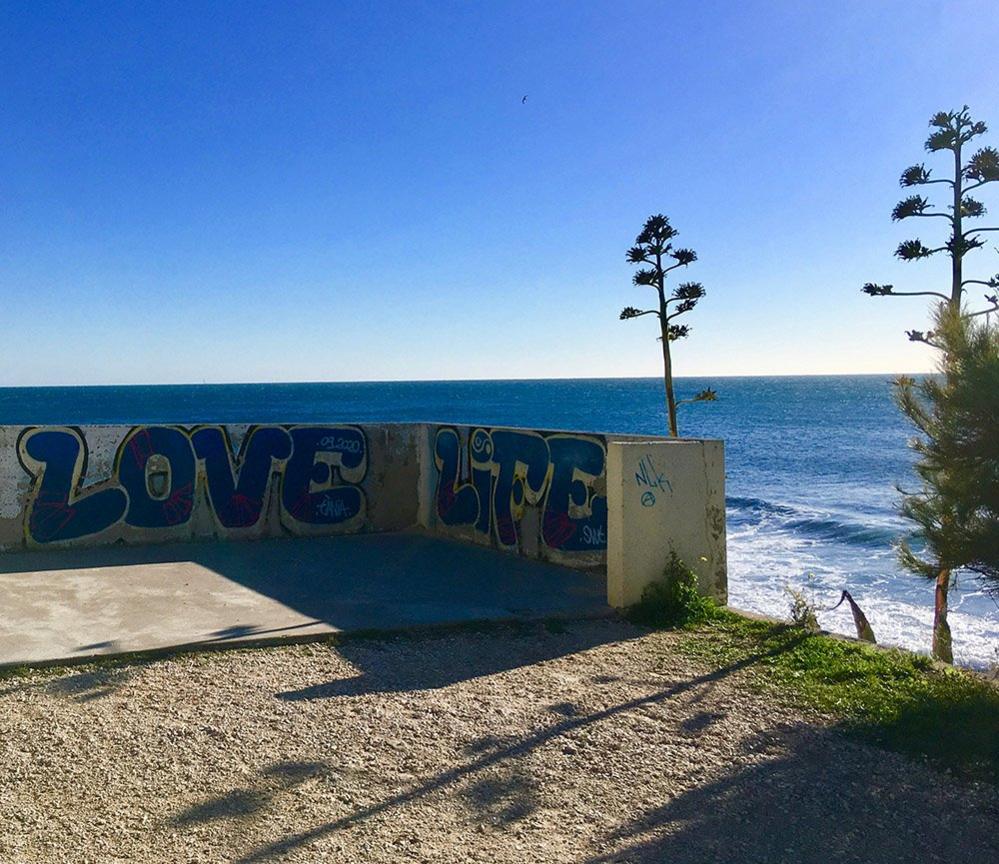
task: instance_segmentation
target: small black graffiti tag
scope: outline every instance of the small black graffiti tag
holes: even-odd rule
[[[656,468],[653,462],[651,455],[646,455],[640,460],[639,469],[635,475],[635,479],[636,485],[650,487],[650,489],[657,489],[672,492],[672,485],[665,475]]]

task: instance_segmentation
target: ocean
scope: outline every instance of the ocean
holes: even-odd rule
[[[852,618],[845,608],[829,612],[845,587],[862,606],[880,642],[927,652],[931,637],[933,591],[930,583],[899,568],[892,544],[910,528],[896,513],[897,487],[914,484],[908,425],[891,400],[891,375],[876,376],[689,378],[676,380],[680,398],[711,385],[718,393],[718,402],[682,406],[679,431],[686,436],[725,439],[726,455],[730,602],[734,607],[786,618],[790,586],[804,591],[817,607],[820,624],[831,630],[853,634]],[[661,379],[632,379],[131,386],[0,389],[0,424],[51,424],[244,422],[425,421],[619,433],[662,434],[665,423]],[[974,577],[964,575],[952,595],[951,621],[956,662],[980,668],[999,661],[999,599],[985,592]]]

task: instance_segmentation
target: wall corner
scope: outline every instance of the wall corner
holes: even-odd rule
[[[697,574],[699,591],[724,603],[727,599],[727,564],[725,525],[723,441],[663,440],[638,440],[608,441],[607,461],[608,509],[607,586],[609,604],[620,609],[638,601],[646,585],[660,578],[673,550]]]

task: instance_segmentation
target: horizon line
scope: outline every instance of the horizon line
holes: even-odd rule
[[[602,376],[511,378],[476,378],[364,379],[276,381],[192,381],[149,383],[49,384],[12,384],[0,385],[0,390],[37,389],[154,387],[270,386],[334,385],[389,384],[440,384],[552,382],[663,380],[661,375],[639,375],[635,376]],[[688,375],[674,377],[674,381],[716,379],[781,378],[786,379],[813,378],[848,378],[910,375],[915,376],[933,374],[932,372],[900,371],[848,373],[780,373]]]

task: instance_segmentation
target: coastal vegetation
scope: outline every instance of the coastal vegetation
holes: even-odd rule
[[[981,147],[965,160],[965,151],[974,139],[988,132],[986,123],[973,119],[967,106],[958,111],[939,112],[930,119],[931,132],[924,145],[929,153],[950,153],[949,176],[935,178],[922,162],[904,169],[899,183],[904,188],[944,185],[950,203],[943,209],[932,207],[926,194],[912,194],[896,204],[891,219],[930,218],[944,219],[950,233],[942,244],[930,249],[918,238],[901,242],[894,253],[901,261],[916,261],[944,253],[951,259],[949,291],[897,291],[892,284],[866,283],[861,290],[871,296],[926,296],[936,298],[936,330],[908,330],[908,338],[940,350],[939,377],[919,384],[905,375],[896,382],[898,404],[922,436],[912,442],[918,457],[916,470],[923,487],[903,494],[901,512],[916,523],[923,550],[917,554],[910,542],[900,543],[900,560],[908,570],[934,580],[935,594],[932,651],[937,659],[953,662],[952,640],[948,620],[948,594],[956,572],[963,568],[986,575],[999,567],[999,445],[996,434],[999,416],[994,406],[999,385],[999,344],[988,315],[999,310],[999,274],[982,279],[965,277],[964,257],[985,245],[985,233],[999,231],[999,227],[968,226],[967,220],[980,219],[988,212],[983,202],[969,194],[999,179],[999,151],[992,147]],[[973,309],[964,303],[973,285],[991,290],[983,296],[987,306]]]
[[[751,619],[721,608],[715,614],[691,627],[679,644],[681,652],[719,668],[741,663],[752,669],[758,681],[795,706],[814,709],[832,717],[844,731],[895,751],[930,758],[958,774],[999,783],[999,687],[981,675],[935,662],[927,657],[899,649],[889,649],[781,623]]]
[[[628,616],[632,623],[658,628],[683,627],[713,619],[721,608],[712,598],[702,595],[698,589],[696,574],[672,551],[661,579],[648,584],[644,590],[641,599],[629,609]]]
[[[673,557],[661,580],[651,584],[629,614],[630,621],[640,625],[683,631],[677,646],[682,655],[708,663],[717,673],[738,668],[750,671],[756,682],[798,709],[815,710],[832,718],[845,732],[898,752],[929,758],[962,776],[999,783],[999,686],[984,676],[936,662],[927,657],[899,649],[889,649],[820,632],[811,616],[803,613],[790,623],[746,617],[696,594],[696,578],[684,564]]]
[[[903,496],[901,512],[916,524],[927,552],[918,552],[908,540],[900,543],[901,562],[911,571],[937,580],[938,607],[946,608],[946,589],[941,597],[941,573],[949,575],[961,569],[985,578],[995,588],[999,588],[999,329],[962,317],[942,303],[936,314],[933,343],[940,348],[938,374],[918,382],[908,377],[899,378],[896,396],[902,410],[921,434],[911,443],[918,457],[914,467],[922,487]],[[934,628],[934,655],[951,662],[951,634],[944,615]]]
[[[665,392],[669,434],[674,437],[678,436],[677,409],[682,404],[717,400],[716,391],[710,388],[700,391],[690,398],[678,401],[675,396],[673,381],[673,360],[671,352],[671,343],[687,337],[690,331],[689,325],[676,323],[676,319],[693,310],[706,293],[702,283],[689,281],[678,284],[667,296],[666,280],[670,272],[688,266],[698,259],[694,250],[687,248],[674,248],[672,241],[679,233],[671,225],[668,217],[658,214],[649,217],[626,256],[628,263],[644,266],[633,274],[633,285],[655,288],[658,303],[652,308],[643,310],[632,306],[625,307],[620,314],[620,320],[629,320],[651,314],[658,319],[662,349]]]

